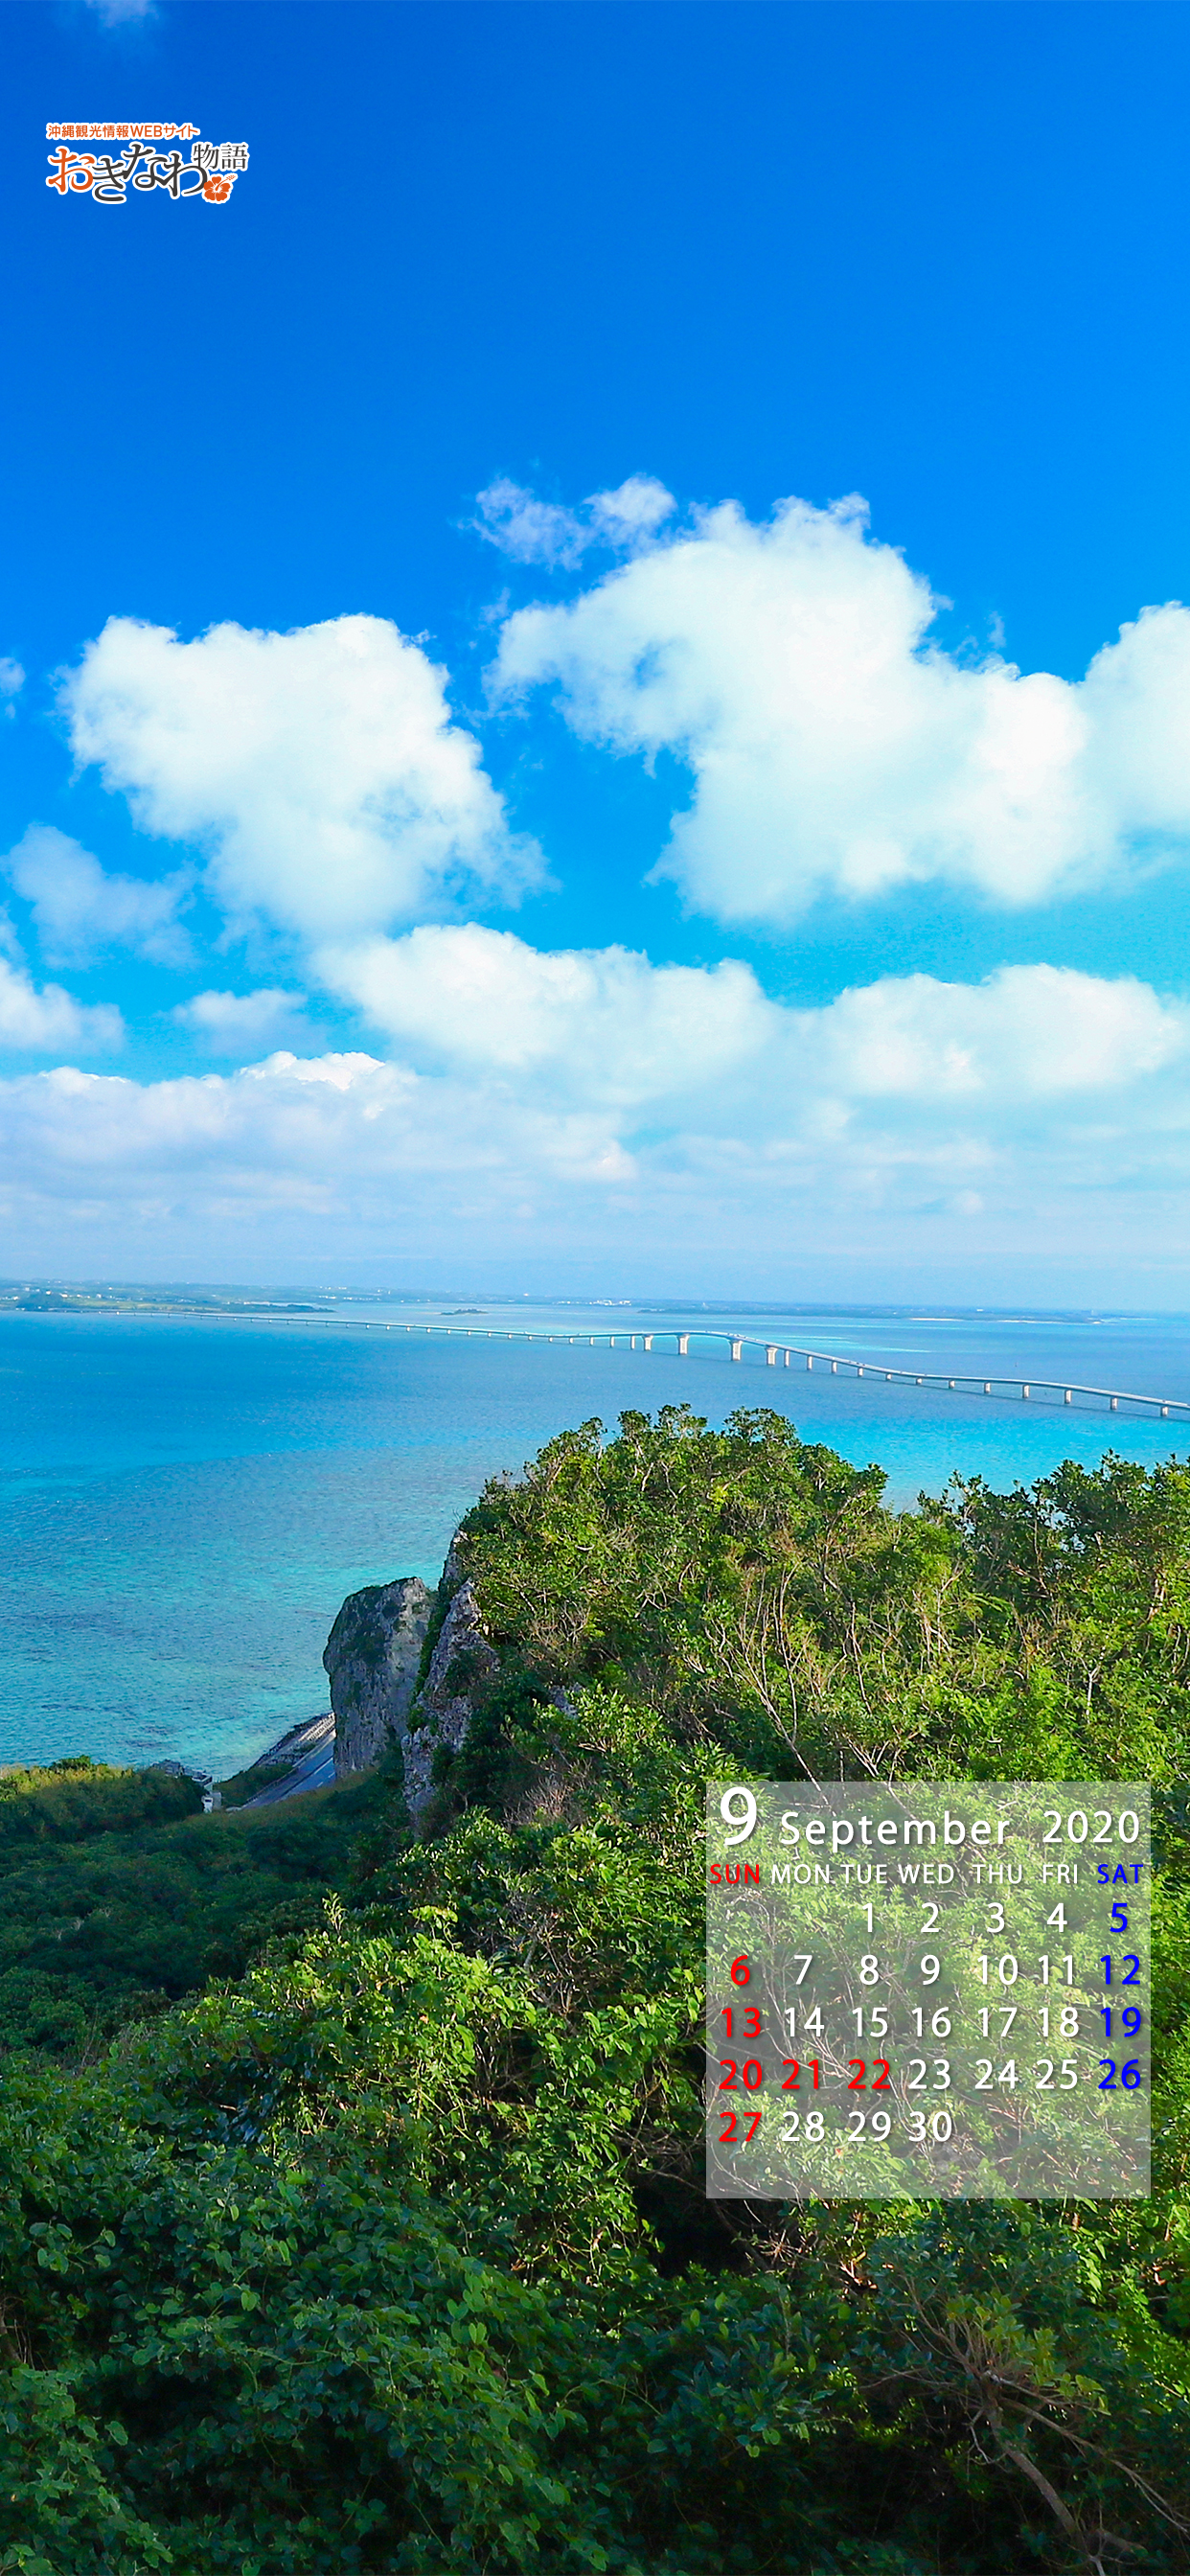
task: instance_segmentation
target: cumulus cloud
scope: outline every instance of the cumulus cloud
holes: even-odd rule
[[[868,537],[864,505],[853,498],[822,511],[789,499],[760,527],[731,502],[699,516],[693,528],[652,544],[569,604],[525,608],[506,619],[491,682],[498,702],[549,684],[572,730],[621,754],[675,753],[694,779],[690,808],[675,815],[662,867],[695,906],[726,921],[788,922],[823,891],[869,899],[907,881],[950,880],[1007,904],[1028,904],[1108,875],[1130,859],[1190,842],[1190,612],[1177,603],[1147,610],[1099,653],[1081,683],[1019,670],[995,654],[977,665],[944,652],[929,636],[939,602],[893,547]]]
[[[1103,978],[1042,964],[1002,969],[973,986],[922,975],[884,978],[813,1009],[772,1003],[744,963],[678,971],[622,950],[537,953],[512,935],[474,928],[417,930],[402,941],[375,941],[323,960],[324,972],[422,1072],[425,1104],[464,1103],[468,1132],[488,1154],[488,1173],[531,1195],[547,1186],[537,1156],[553,1117],[597,1117],[607,1142],[583,1174],[609,1201],[607,1251],[700,1249],[700,1222],[719,1240],[737,1241],[745,1270],[774,1244],[864,1214],[883,1230],[923,1212],[966,1225],[987,1210],[997,1226],[1030,1201],[1037,1241],[1068,1224],[1073,1244],[1086,1239],[1087,1212],[1070,1213],[1076,1183],[1092,1201],[1158,1170],[1179,1190],[1190,1175],[1190,1008],[1131,977]]]
[[[10,699],[16,696],[24,686],[26,675],[20,663],[11,657],[0,657],[0,697]]]
[[[96,952],[117,945],[131,949],[166,966],[184,966],[191,960],[191,944],[176,915],[192,893],[193,879],[187,870],[153,881],[107,872],[89,851],[53,826],[31,825],[1,864],[19,893],[32,905],[42,954],[50,965],[85,964]]]
[[[1043,965],[1007,968],[972,986],[920,976],[881,979],[813,1010],[772,1003],[746,966],[675,970],[621,950],[540,956],[509,934],[426,927],[401,940],[364,942],[323,962],[395,1043],[396,1062],[366,1052],[306,1058],[282,1051],[239,1071],[142,1084],[69,1068],[0,1082],[0,1210],[34,1242],[58,1225],[52,1266],[69,1268],[70,1227],[110,1220],[151,1229],[155,1257],[283,1245],[309,1217],[342,1248],[401,1242],[469,1266],[522,1235],[530,1208],[537,1254],[587,1255],[626,1277],[644,1260],[699,1265],[714,1247],[742,1283],[781,1260],[864,1241],[875,1258],[927,1233],[931,1261],[952,1228],[1030,1263],[1097,1257],[1118,1272],[1138,1242],[1148,1257],[1190,1241],[1182,1210],[1190,1177],[1190,1008],[1129,977],[1101,978]]]
[[[965,1225],[987,1210],[997,1227],[1030,1201],[1037,1243],[1068,1226],[1073,1247],[1095,1220],[1072,1210],[1075,1184],[1094,1202],[1157,1171],[1178,1191],[1190,1175],[1190,1008],[1131,977],[1103,978],[1042,964],[1002,969],[973,986],[922,975],[882,978],[813,1009],[774,1004],[740,960],[709,969],[658,967],[624,949],[540,954],[507,932],[432,927],[323,956],[321,970],[421,1072],[425,1110],[464,1116],[469,1137],[482,1145],[495,1204],[504,1185],[532,1196],[550,1186],[538,1157],[554,1118],[597,1119],[605,1143],[582,1177],[609,1200],[606,1252],[631,1261],[641,1248],[701,1251],[701,1228],[739,1246],[744,1272],[773,1245],[863,1213],[884,1231],[921,1212]]]
[[[302,1058],[284,1051],[236,1072],[141,1083],[64,1066],[42,1075],[0,1082],[0,1212],[11,1216],[25,1202],[86,1210],[104,1206],[152,1221],[159,1229],[197,1217],[267,1238],[271,1218],[300,1213],[389,1224],[403,1206],[430,1218],[478,1183],[489,1201],[522,1197],[527,1173],[552,1189],[624,1177],[632,1167],[605,1124],[585,1115],[551,1116],[509,1105],[499,1133],[478,1129],[467,1093],[448,1082],[424,1083],[411,1070],[361,1053]]]
[[[280,988],[260,988],[243,995],[223,990],[208,990],[175,1007],[171,1015],[178,1025],[190,1031],[213,1052],[225,1054],[244,1053],[276,1044],[282,1036],[291,1036],[303,1017],[305,995]]]
[[[1002,968],[974,987],[921,974],[880,979],[812,1009],[771,1002],[748,965],[731,959],[711,968],[655,967],[641,954],[621,948],[541,952],[509,933],[474,925],[419,928],[400,940],[379,939],[323,954],[318,964],[327,982],[418,1063],[488,1074],[503,1084],[619,1104],[625,1112],[665,1099],[676,1105],[721,1092],[735,1115],[746,1096],[758,1129],[784,1128],[810,1103],[917,1102],[997,1116],[1007,1107],[1139,1083],[1186,1056],[1190,1011],[1131,976],[1108,979],[1046,965]]]
[[[71,1049],[87,1053],[105,1053],[122,1045],[123,1025],[119,1011],[109,1006],[81,1006],[63,988],[52,984],[39,988],[12,954],[10,937],[4,936],[4,947],[9,953],[0,953],[0,1047],[7,1051],[41,1054]]]
[[[222,625],[187,644],[169,629],[113,618],[62,685],[76,757],[100,765],[107,785],[128,794],[138,823],[152,833],[208,847],[213,891],[236,920],[259,915],[307,937],[349,936],[384,927],[470,887],[512,898],[542,873],[536,846],[512,834],[473,737],[451,721],[442,670],[390,623],[370,616],[349,616],[282,635]]]
[[[1183,1003],[1165,1001],[1135,977],[1107,979],[1037,964],[1000,969],[976,987],[944,982],[926,975],[882,979],[869,987],[848,991],[818,1011],[789,1014],[820,1088],[843,1100],[915,1100],[993,1110],[1075,1094],[1118,1091],[1187,1058],[1190,1014]]]
[[[634,549],[646,542],[677,507],[671,495],[653,478],[637,474],[615,489],[590,495],[579,511],[542,501],[527,488],[500,477],[477,496],[478,517],[472,524],[479,534],[513,560],[570,569],[594,546],[617,550]]]
[[[621,948],[543,953],[513,936],[474,924],[456,928],[423,926],[400,940],[379,939],[323,956],[319,966],[329,984],[361,1007],[376,1027],[421,1058],[536,1086],[544,1081],[555,1094],[631,1104],[691,1094],[758,1052],[777,1017],[748,967],[730,959],[711,970],[651,966],[646,957]]]

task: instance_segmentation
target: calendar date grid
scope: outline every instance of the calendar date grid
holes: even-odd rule
[[[999,1783],[811,1784],[716,1782],[707,1793],[707,2192],[714,2197],[1133,2197],[1149,2190],[1149,1798],[1144,1784]]]

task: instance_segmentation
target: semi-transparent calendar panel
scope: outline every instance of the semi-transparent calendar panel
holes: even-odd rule
[[[1151,2095],[1149,1787],[1132,1783],[711,1783],[707,1808],[707,2189],[710,2197],[1139,2197],[1149,2192]]]

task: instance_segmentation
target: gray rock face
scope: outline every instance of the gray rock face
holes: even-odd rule
[[[411,1818],[416,1823],[433,1797],[432,1766],[435,1749],[442,1743],[457,1751],[465,1740],[473,1713],[475,1694],[498,1669],[498,1658],[485,1636],[474,1586],[465,1579],[455,1591],[412,1715],[412,1728],[403,1735],[405,1798]],[[448,1561],[448,1577],[458,1567],[453,1552]]]
[[[335,1724],[334,1772],[338,1778],[371,1768],[388,1749],[393,1736],[404,1737],[434,1595],[420,1579],[408,1576],[387,1584],[367,1587],[347,1598],[335,1619],[322,1660],[330,1679],[330,1695]]]

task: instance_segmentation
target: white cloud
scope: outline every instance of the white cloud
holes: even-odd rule
[[[1015,1107],[1140,1083],[1186,1056],[1190,1012],[1133,977],[1107,979],[1045,965],[1004,967],[974,987],[923,975],[884,978],[813,1009],[770,1002],[748,965],[732,959],[710,968],[659,967],[623,948],[542,953],[509,933],[469,925],[419,928],[400,940],[379,939],[320,955],[319,968],[329,986],[354,1003],[416,1063],[490,1076],[507,1090],[618,1104],[625,1115],[659,1100],[677,1105],[723,1095],[733,1119],[745,1103],[758,1130],[783,1129],[809,1103],[903,1102],[998,1118]]]
[[[618,546],[636,545],[651,537],[657,529],[675,511],[676,503],[662,484],[654,478],[638,475],[628,478],[620,487],[590,495],[586,505],[594,529],[607,543]]]
[[[320,959],[325,980],[361,1007],[421,1072],[419,1099],[427,1132],[443,1119],[458,1148],[481,1155],[491,1221],[503,1222],[505,1193],[555,1197],[557,1248],[594,1221],[592,1191],[608,1205],[598,1251],[610,1266],[734,1243],[745,1279],[782,1243],[809,1242],[862,1214],[881,1240],[920,1220],[1023,1228],[1025,1249],[1089,1243],[1105,1202],[1155,1184],[1171,1197],[1142,1221],[1155,1242],[1171,1228],[1190,1172],[1190,1008],[1131,977],[1102,978],[1044,964],[1001,969],[975,986],[919,975],[883,978],[814,1009],[772,1003],[740,960],[709,969],[657,968],[626,950],[538,953],[510,934],[471,927],[418,929],[403,940],[368,942]],[[558,1210],[553,1167],[541,1167],[555,1123],[593,1120],[605,1143],[580,1166],[585,1198]]]
[[[338,981],[398,1037],[403,1063],[361,1053],[308,1059],[282,1052],[238,1072],[143,1084],[66,1069],[0,1082],[0,1217],[58,1271],[130,1262],[134,1244],[178,1275],[330,1241],[341,1254],[398,1246],[461,1277],[520,1244],[542,1261],[584,1258],[621,1284],[664,1270],[676,1290],[701,1278],[713,1257],[725,1287],[798,1274],[814,1290],[819,1257],[865,1258],[869,1293],[892,1294],[887,1263],[911,1257],[967,1267],[968,1297],[987,1294],[988,1262],[1012,1258],[1019,1292],[1074,1270],[1085,1302],[1091,1279],[1190,1258],[1190,1009],[1129,978],[1099,978],[1043,965],[1007,968],[972,987],[921,976],[886,978],[812,1010],[772,1004],[744,965],[678,971],[617,950],[540,957],[511,935],[435,928],[338,953]]]
[[[701,1255],[707,1242],[736,1247],[743,1279],[793,1241],[805,1246],[860,1220],[887,1241],[919,1221],[1023,1231],[1025,1251],[1090,1243],[1105,1203],[1159,1182],[1171,1197],[1157,1215],[1147,1202],[1143,1223],[1155,1243],[1173,1224],[1190,1169],[1190,1008],[1129,977],[1109,979],[1045,965],[1004,968],[973,987],[921,975],[883,978],[814,1009],[774,1004],[739,960],[711,970],[658,968],[624,950],[539,954],[511,935],[474,928],[418,930],[402,941],[376,941],[322,960],[324,971],[423,1072],[419,1096],[428,1129],[440,1118],[485,1159],[486,1208],[501,1223],[504,1193],[554,1197],[557,1247],[594,1223],[593,1197],[607,1202],[599,1254],[610,1265]],[[597,1120],[606,1144],[582,1165],[580,1198],[558,1209],[555,1176],[540,1163],[555,1120]]]
[[[146,20],[156,14],[153,0],[85,0],[85,4],[98,16],[104,25],[111,26]]]
[[[294,1214],[367,1227],[436,1220],[460,1202],[505,1207],[522,1195],[528,1173],[550,1191],[626,1177],[633,1167],[604,1122],[583,1115],[557,1116],[509,1105],[498,1128],[476,1120],[468,1091],[450,1082],[424,1083],[409,1069],[357,1053],[303,1059],[282,1051],[240,1072],[143,1083],[63,1067],[46,1074],[0,1082],[0,1217],[59,1206],[86,1219],[105,1209],[135,1230],[151,1220],[157,1260],[164,1245],[190,1234],[210,1261],[216,1240],[264,1242]]]
[[[511,896],[541,875],[536,846],[512,835],[473,738],[451,722],[442,672],[389,622],[369,616],[349,616],[286,634],[256,632],[227,623],[186,644],[170,630],[113,618],[62,685],[78,759],[101,764],[106,785],[126,792],[143,829],[210,847],[213,890],[235,919],[259,914],[311,938],[359,935],[475,887]]]
[[[193,955],[189,938],[178,922],[177,913],[192,891],[192,876],[184,870],[156,882],[106,872],[91,853],[55,827],[34,824],[0,863],[16,888],[32,906],[43,956],[52,965],[83,963],[104,948],[120,944],[166,966],[185,966]]]
[[[1118,1091],[1187,1058],[1190,1012],[1182,1003],[1163,1002],[1148,986],[1129,976],[1111,980],[1038,964],[1003,968],[975,987],[942,982],[927,975],[883,979],[871,986],[844,993],[820,1010],[790,1015],[820,1087],[841,1099],[902,1099],[1002,1112],[1023,1103],[1045,1103],[1063,1095]]]
[[[499,478],[477,496],[478,519],[471,523],[478,533],[515,561],[572,568],[592,546],[604,546],[616,550],[633,549],[646,542],[676,507],[672,496],[653,477],[632,476],[616,489],[589,495],[581,513],[542,501],[529,490],[506,478]]]
[[[43,1054],[71,1048],[87,1053],[106,1053],[123,1043],[123,1025],[119,1011],[107,1006],[83,1007],[57,984],[38,988],[11,953],[12,942],[6,927],[3,944],[10,954],[0,954],[0,1049]]]
[[[261,988],[243,995],[221,990],[205,990],[174,1009],[171,1016],[215,1052],[233,1055],[277,1043],[282,1036],[290,1036],[303,1017],[305,995],[278,988]]]
[[[472,523],[477,533],[515,561],[569,566],[578,562],[590,541],[590,533],[571,510],[541,501],[531,491],[502,476],[477,495],[478,518]]]
[[[724,920],[788,921],[821,891],[869,898],[910,880],[950,880],[1018,905],[1109,875],[1134,849],[1190,842],[1190,612],[1176,603],[1144,612],[1075,684],[1045,672],[1024,675],[994,655],[979,666],[955,658],[928,640],[937,602],[894,548],[868,539],[863,504],[851,499],[822,512],[793,499],[758,528],[731,502],[700,517],[693,530],[653,544],[568,605],[525,608],[506,620],[492,682],[500,700],[552,682],[571,728],[619,753],[674,752],[693,773],[693,803],[675,818],[662,866],[695,905]]]
[[[0,697],[9,698],[16,696],[24,686],[26,675],[20,663],[11,657],[0,657]]]
[[[646,958],[622,948],[542,953],[510,934],[468,924],[459,928],[420,927],[399,941],[379,939],[320,957],[325,981],[358,1004],[377,1027],[422,1059],[525,1083],[535,1095],[543,1082],[555,1096],[630,1104],[690,1094],[713,1082],[724,1067],[757,1055],[777,1017],[748,968],[733,960],[709,970],[651,966]]]

